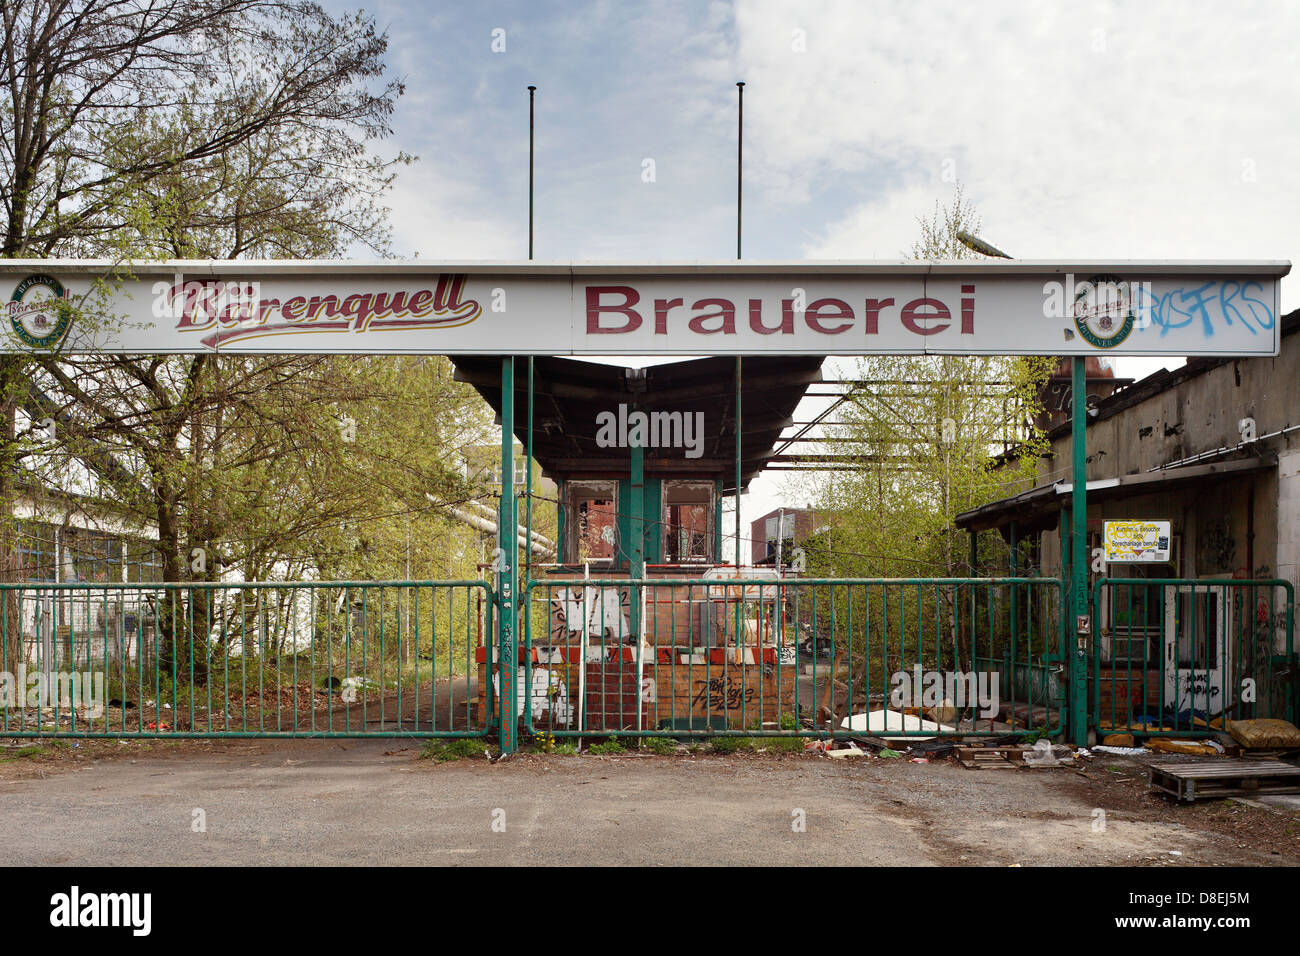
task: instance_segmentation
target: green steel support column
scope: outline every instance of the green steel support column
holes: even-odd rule
[[[532,617],[528,599],[528,590],[532,580],[533,534],[533,483],[534,367],[534,356],[528,356],[528,371],[526,467],[526,513],[523,555],[523,577],[519,583],[522,620],[522,635],[523,645],[529,664],[525,670],[525,686],[531,678]],[[524,727],[530,727],[533,719],[531,694],[524,690]]]
[[[735,362],[735,490],[736,501],[735,526],[736,531],[735,552],[735,564],[738,569],[741,565],[742,530],[741,511],[742,453],[742,410],[741,405],[742,371],[742,358],[737,356]],[[739,622],[739,605],[737,605],[737,621]]]
[[[742,550],[741,492],[742,470],[742,358],[737,356],[735,362],[735,429],[736,433],[735,446],[735,556],[736,576],[740,574]],[[742,601],[734,600],[734,631],[737,657],[741,654],[742,639]]]
[[[631,465],[630,470],[631,497],[630,508],[630,528],[632,549],[630,557],[629,576],[635,580],[643,579],[645,571],[645,510],[644,447],[634,443],[630,448]],[[638,589],[628,596],[630,600],[630,621],[632,634],[639,638],[641,631],[641,596]]]
[[[500,554],[499,589],[500,612],[498,616],[498,668],[500,692],[499,725],[499,745],[503,755],[516,752],[518,729],[516,699],[516,678],[518,663],[516,648],[516,603],[518,547],[517,536],[517,507],[513,489],[514,357],[510,356],[502,359],[501,386],[501,490],[498,532]]]
[[[1083,623],[1088,614],[1089,602],[1087,583],[1086,535],[1087,531],[1086,498],[1086,425],[1087,420],[1085,358],[1079,355],[1073,359],[1071,403],[1072,415],[1072,483],[1070,535],[1071,554],[1069,592],[1072,613],[1069,622],[1069,631],[1073,644],[1069,647],[1070,675],[1070,691],[1069,696],[1071,741],[1078,746],[1087,744],[1087,636],[1090,631]]]
[[[534,357],[529,355],[528,364],[527,439],[526,478],[526,528],[524,553],[525,573],[522,585],[526,588],[531,581],[531,569],[533,534],[532,522],[533,512],[533,477],[532,473],[534,445]]]

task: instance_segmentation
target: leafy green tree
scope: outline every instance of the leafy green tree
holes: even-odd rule
[[[331,257],[362,244],[385,255],[389,236],[381,198],[402,155],[384,162],[371,154],[370,143],[385,136],[401,83],[384,77],[386,40],[368,16],[335,16],[307,0],[12,0],[0,6],[5,41],[0,52],[0,254],[7,257],[96,256],[119,262],[135,258]],[[228,359],[204,355],[189,357],[0,357],[0,500],[11,504],[18,482],[34,472],[54,487],[97,485],[98,491],[157,528],[165,578],[174,581],[218,575],[224,561],[195,562],[190,555],[220,529],[234,541],[267,542],[305,526],[299,515],[261,505],[260,494],[283,503],[293,469],[327,468],[317,431],[331,406],[375,395],[373,388],[333,360],[285,358]],[[60,421],[57,448],[31,441],[23,425],[37,406]],[[18,576],[9,521],[0,544],[7,579]],[[312,518],[323,527],[345,503],[341,494]],[[232,560],[254,568],[261,560],[257,546],[245,546]]]
[[[838,425],[827,429],[829,448],[850,458],[851,470],[823,473],[808,490],[821,513],[829,517],[829,528],[805,545],[809,572],[819,576],[888,577],[964,577],[1005,558],[1006,546],[996,534],[980,537],[978,564],[971,565],[967,536],[956,528],[955,515],[1032,484],[1037,459],[1047,447],[1044,435],[1035,427],[1041,383],[1053,365],[1052,360],[1009,356],[886,356],[861,358]],[[980,258],[957,239],[958,232],[979,233],[980,221],[959,187],[953,202],[918,220],[921,236],[910,252],[917,259]],[[933,596],[897,589],[904,616],[924,634],[946,633],[955,652],[970,652],[959,647],[958,609],[952,588],[940,589]],[[883,626],[882,607],[867,608],[861,595],[854,610]],[[1003,452],[1003,466],[994,471],[994,458]],[[848,620],[849,607],[843,607],[838,619]]]
[[[961,575],[971,573],[967,548],[954,523],[956,514],[1008,494],[1034,479],[1036,462],[1046,447],[1044,435],[1036,427],[1041,382],[1053,366],[1053,360],[1010,356],[882,356],[861,358],[839,425],[827,430],[835,451],[856,458],[854,470],[825,474],[814,487],[826,512],[835,516],[833,536],[845,550],[815,550],[808,556],[818,570],[879,576]],[[960,242],[958,232],[978,234],[981,221],[959,185],[952,203],[918,219],[920,237],[910,251],[914,259],[960,259],[983,258]],[[994,455],[1014,448],[1015,452],[994,472]]]

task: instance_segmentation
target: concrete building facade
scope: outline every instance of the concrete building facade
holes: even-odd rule
[[[1242,704],[1258,702],[1277,714],[1292,706],[1297,693],[1292,632],[1287,627],[1285,589],[1196,583],[1280,579],[1300,587],[1300,310],[1282,318],[1280,354],[1274,357],[1193,359],[1180,369],[1164,370],[1100,399],[1090,395],[1087,446],[1089,586],[1102,577],[1122,583],[1101,588],[1092,610],[1097,622],[1093,669],[1101,688],[1098,702],[1103,713],[1127,710],[1129,723],[1161,711],[1188,714],[1242,713]],[[1021,573],[1060,577],[1070,499],[1073,437],[1068,421],[1050,430],[1050,452],[1039,461],[1035,486],[959,516],[957,524],[973,533],[996,529],[1014,548]],[[1107,563],[1102,541],[1106,523],[1124,519],[1170,523],[1167,562]],[[1180,585],[1142,585],[1142,581],[1180,579]]]

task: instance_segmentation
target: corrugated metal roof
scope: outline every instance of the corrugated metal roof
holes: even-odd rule
[[[628,447],[604,448],[597,444],[597,415],[605,411],[617,414],[620,404],[647,412],[675,412],[703,416],[703,446],[700,458],[686,458],[683,448],[645,448],[645,474],[722,479],[727,492],[735,485],[735,358],[715,357],[668,363],[637,369],[556,357],[537,357],[534,368],[534,456],[550,478],[627,475],[631,463]],[[809,384],[821,381],[822,356],[746,356],[742,363],[741,417],[742,427],[741,455],[742,485],[746,485],[762,470]],[[451,355],[457,379],[472,384],[500,417],[502,407],[500,379],[503,356]],[[516,359],[514,420],[516,438],[527,446],[528,383],[527,358]]]
[[[1229,479],[1247,473],[1268,469],[1276,465],[1275,459],[1266,456],[1169,469],[1088,481],[1086,487],[1089,506],[1101,502],[1174,489],[1195,482],[1210,482]],[[958,527],[970,531],[981,531],[1005,526],[1014,520],[1026,530],[1038,527],[1055,527],[1057,513],[1067,504],[1073,487],[1068,481],[1038,486],[1020,493],[957,515],[955,522]]]

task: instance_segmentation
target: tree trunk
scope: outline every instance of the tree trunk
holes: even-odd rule
[[[14,499],[17,491],[16,470],[16,411],[15,388],[21,372],[22,358],[4,356],[0,361],[0,476],[0,581],[7,584],[22,580],[24,572],[20,565],[14,514]],[[18,591],[5,589],[0,605],[0,668],[15,676],[23,656],[21,610]]]
[[[158,668],[162,673],[172,676],[179,683],[189,682],[191,666],[195,682],[205,681],[207,672],[206,629],[202,629],[201,621],[190,621],[192,594],[187,588],[164,588],[157,601],[158,647]],[[157,497],[159,540],[158,546],[162,554],[163,579],[167,583],[179,583],[188,580],[188,565],[182,558],[174,501],[163,491]]]

